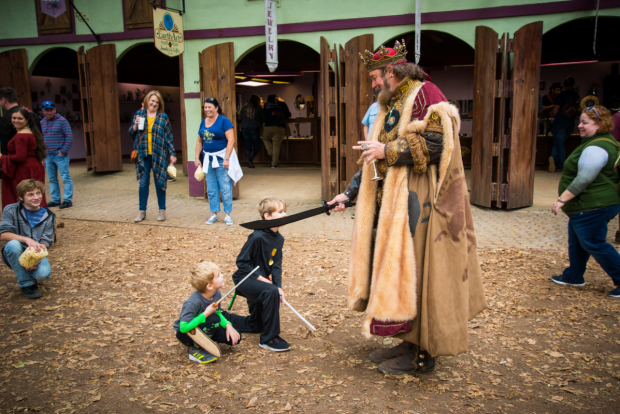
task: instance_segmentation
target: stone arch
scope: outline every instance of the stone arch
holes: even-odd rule
[[[41,60],[49,53],[59,49],[66,49],[71,50],[77,54],[77,50],[80,45],[78,44],[64,44],[66,45],[58,46],[48,47],[40,51],[32,61],[30,62],[28,70],[30,76],[32,76],[35,69]],[[28,48],[27,54],[31,53],[37,49],[32,48]]]
[[[553,63],[557,61],[569,59],[577,61],[590,60],[620,60],[620,50],[617,46],[617,29],[620,24],[620,17],[606,16],[599,16],[597,32],[596,55],[594,53],[593,46],[595,18],[591,16],[575,19],[559,24],[548,30],[543,34],[542,51],[542,63]]]
[[[316,63],[317,69],[320,58],[320,54],[312,47],[303,42],[296,40],[284,38],[278,39],[279,63],[278,70],[285,70],[290,65],[294,65],[297,63],[306,61]],[[254,45],[241,54],[239,58],[235,60],[235,66],[259,65],[264,64],[264,54],[262,55],[257,50],[262,49],[264,52],[265,42],[261,42]],[[268,70],[265,64],[265,71]]]
[[[458,37],[450,33],[443,31],[426,29],[421,31],[421,57],[420,64],[424,66],[470,65],[474,63],[474,48],[465,41]],[[405,40],[408,52],[408,60],[411,62],[415,61],[415,31],[408,31],[393,37],[382,43],[376,43],[376,51],[381,44],[387,47],[392,47],[396,40]]]

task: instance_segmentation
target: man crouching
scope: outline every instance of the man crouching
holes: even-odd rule
[[[46,257],[37,266],[30,268],[23,267],[19,262],[19,257],[27,247],[31,247],[37,252],[47,249],[54,240],[55,222],[55,215],[48,209],[40,206],[45,188],[44,184],[33,179],[28,179],[20,182],[17,186],[16,191],[19,202],[8,205],[4,208],[0,225],[0,240],[9,242],[1,249],[2,261],[14,271],[22,293],[26,298],[35,299],[42,296],[38,288],[37,281],[44,281],[51,276],[51,267]]]

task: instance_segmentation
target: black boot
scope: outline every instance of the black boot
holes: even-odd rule
[[[254,164],[253,163],[253,159],[254,157],[250,151],[246,151],[246,154],[248,166],[250,168],[255,168]]]

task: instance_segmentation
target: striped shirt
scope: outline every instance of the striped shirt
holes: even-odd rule
[[[65,118],[58,114],[50,120],[45,116],[41,121],[42,132],[47,149],[47,154],[56,154],[61,151],[66,156],[69,152],[73,141],[72,134],[69,122]]]

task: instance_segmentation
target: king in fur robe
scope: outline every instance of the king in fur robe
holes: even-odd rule
[[[458,136],[461,121],[457,109],[449,104],[439,89],[428,80],[405,78],[398,82],[392,95],[380,101],[380,110],[368,139],[385,143],[385,159],[377,160],[378,169],[386,174],[382,182],[370,180],[374,175],[373,164],[365,164],[344,193],[348,198],[357,198],[350,262],[348,290],[348,304],[351,309],[367,313],[362,332],[366,335],[392,336],[404,340],[398,347],[374,351],[370,358],[380,364],[379,370],[392,374],[420,374],[434,371],[435,356],[457,355],[468,351],[467,323],[486,307],[476,242]]]

